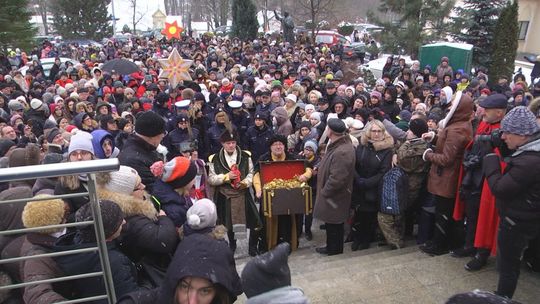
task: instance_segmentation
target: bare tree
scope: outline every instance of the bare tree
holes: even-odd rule
[[[33,8],[34,9],[30,10],[33,14],[35,13],[39,15],[41,17],[44,29],[44,35],[49,35],[49,31],[48,24],[47,15],[48,7],[49,5],[48,0],[33,0],[29,3]]]
[[[133,34],[136,34],[136,26],[144,17],[148,11],[148,4],[146,4],[146,10],[145,8],[144,12],[137,12],[137,0],[129,0],[130,6],[132,9],[132,18]]]
[[[302,0],[297,2],[299,10],[296,12],[311,19],[311,37],[312,43],[315,43],[315,38],[317,34],[321,27],[321,21],[331,18],[335,20],[335,16],[333,12],[333,4],[337,1],[329,0]]]

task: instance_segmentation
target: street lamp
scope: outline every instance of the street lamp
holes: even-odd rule
[[[116,20],[114,6],[114,0],[111,0],[112,16],[112,22],[113,32],[113,36],[116,32]]]

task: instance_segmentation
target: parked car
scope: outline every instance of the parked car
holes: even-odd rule
[[[87,39],[69,39],[67,40],[63,40],[60,44],[61,46],[72,45],[76,45],[80,47],[87,48],[85,47],[103,48],[102,44],[93,40]]]
[[[344,36],[335,31],[324,30],[320,30],[320,31],[316,33],[315,41],[317,45],[324,44],[331,46],[336,45],[340,43],[341,43],[345,45],[346,44],[351,42]]]
[[[55,58],[45,58],[40,60],[42,66],[44,71],[44,75],[49,78],[51,68],[54,64]],[[64,66],[66,62],[70,62],[74,65],[78,63],[77,61],[73,60],[70,58],[64,57],[60,57],[61,62],[63,66]],[[29,68],[29,66],[25,66],[19,69],[19,70],[22,74],[24,76]]]
[[[360,58],[362,61],[365,57],[366,53],[366,45],[362,42],[354,42],[349,44],[345,44],[343,50],[343,59],[353,59]]]
[[[216,28],[214,32],[216,36],[227,36],[231,34],[232,32],[232,26],[226,25],[224,26],[220,26]]]

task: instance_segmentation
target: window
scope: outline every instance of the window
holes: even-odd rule
[[[519,34],[518,39],[521,40],[525,40],[526,38],[527,33],[529,24],[529,21],[519,21]]]

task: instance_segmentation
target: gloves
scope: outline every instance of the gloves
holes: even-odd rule
[[[494,153],[491,153],[484,156],[483,161],[483,165],[482,170],[485,177],[488,177],[498,172],[499,173],[501,172],[500,163],[500,159],[498,155]]]
[[[433,150],[430,148],[429,148],[425,150],[422,156],[422,158],[424,161],[428,161],[427,156],[429,155],[427,154],[433,153]]]
[[[358,173],[355,173],[355,183],[357,187],[361,188],[365,188],[367,179],[359,176]]]

